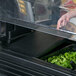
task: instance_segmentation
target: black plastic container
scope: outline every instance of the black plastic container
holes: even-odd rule
[[[48,62],[48,59],[49,57],[58,56],[61,54],[63,54],[67,52],[76,52],[76,44],[72,44],[67,46],[66,46],[63,48],[59,50],[53,51],[53,53],[46,55],[40,58],[41,59],[47,62]],[[75,70],[76,72],[76,67],[75,67],[76,65],[76,64],[74,64],[75,66],[73,68],[75,69],[71,69],[71,70]],[[72,60],[70,64],[72,65],[73,64]]]
[[[47,34],[35,31],[30,33],[29,33],[25,35],[25,36],[18,40],[17,40],[14,42],[10,44],[9,44],[8,48],[16,52],[21,53],[25,55],[31,56],[34,57],[38,57],[43,55],[51,51],[53,51],[51,50],[57,47],[66,42],[66,39],[62,38]]]

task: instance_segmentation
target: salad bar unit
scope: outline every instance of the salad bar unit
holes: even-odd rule
[[[4,4],[4,0],[0,0],[0,39],[0,75],[3,76],[76,76],[76,27],[73,23],[69,22],[67,25],[68,26],[63,27],[59,30],[56,29],[57,25],[57,22],[60,17],[60,12],[61,8],[59,8],[60,3],[61,5],[61,0],[22,0],[15,0],[9,1],[11,0],[6,0]],[[9,6],[9,7],[7,6],[8,4]],[[69,27],[71,28],[68,28]]]

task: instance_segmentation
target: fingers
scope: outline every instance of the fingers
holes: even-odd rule
[[[58,21],[57,26],[58,31],[60,27],[61,28],[64,24],[65,22],[64,23],[64,18],[62,16]]]
[[[67,22],[69,22],[69,17],[66,18]]]
[[[59,30],[61,23],[60,19],[57,24],[57,29]]]
[[[63,15],[58,21],[57,26],[58,31],[60,27],[61,28],[63,26],[67,25],[67,24],[69,21],[69,16],[67,15]]]
[[[63,26],[67,25],[66,24],[66,19],[64,19],[62,25]]]

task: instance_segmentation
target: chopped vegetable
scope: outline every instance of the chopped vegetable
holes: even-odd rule
[[[67,52],[63,53],[65,54],[61,54],[57,56],[49,57],[47,61],[53,64],[56,64],[63,67],[73,69],[73,66],[71,64],[72,60],[76,65],[76,52],[69,52],[71,51]]]

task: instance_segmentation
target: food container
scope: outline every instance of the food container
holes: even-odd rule
[[[56,64],[56,62],[52,64],[55,64],[64,67],[64,68],[67,68],[72,70],[76,70],[76,63],[73,63],[73,58],[75,58],[76,59],[76,57],[75,57],[76,55],[74,55],[76,53],[76,45],[75,44],[71,44],[71,45],[66,46],[59,50],[55,50],[53,52],[40,58],[41,59],[50,63],[52,63],[53,62],[53,59],[56,60],[58,57],[61,58],[61,60],[64,60],[64,61],[62,61],[64,63]],[[68,67],[68,65],[71,65],[71,67]],[[66,62],[67,66],[65,65]],[[67,64],[67,61],[68,61],[68,64]],[[57,61],[60,62],[60,61]],[[74,55],[74,57],[73,56]],[[55,58],[55,57],[57,57]],[[72,57],[72,59],[71,58]],[[54,58],[52,59],[52,58]],[[72,54],[73,54],[73,55]],[[52,59],[52,60],[51,59]],[[66,60],[65,60],[66,59]],[[75,62],[75,61],[74,62]],[[64,66],[63,65],[64,65]],[[71,68],[72,67],[72,68]]]

